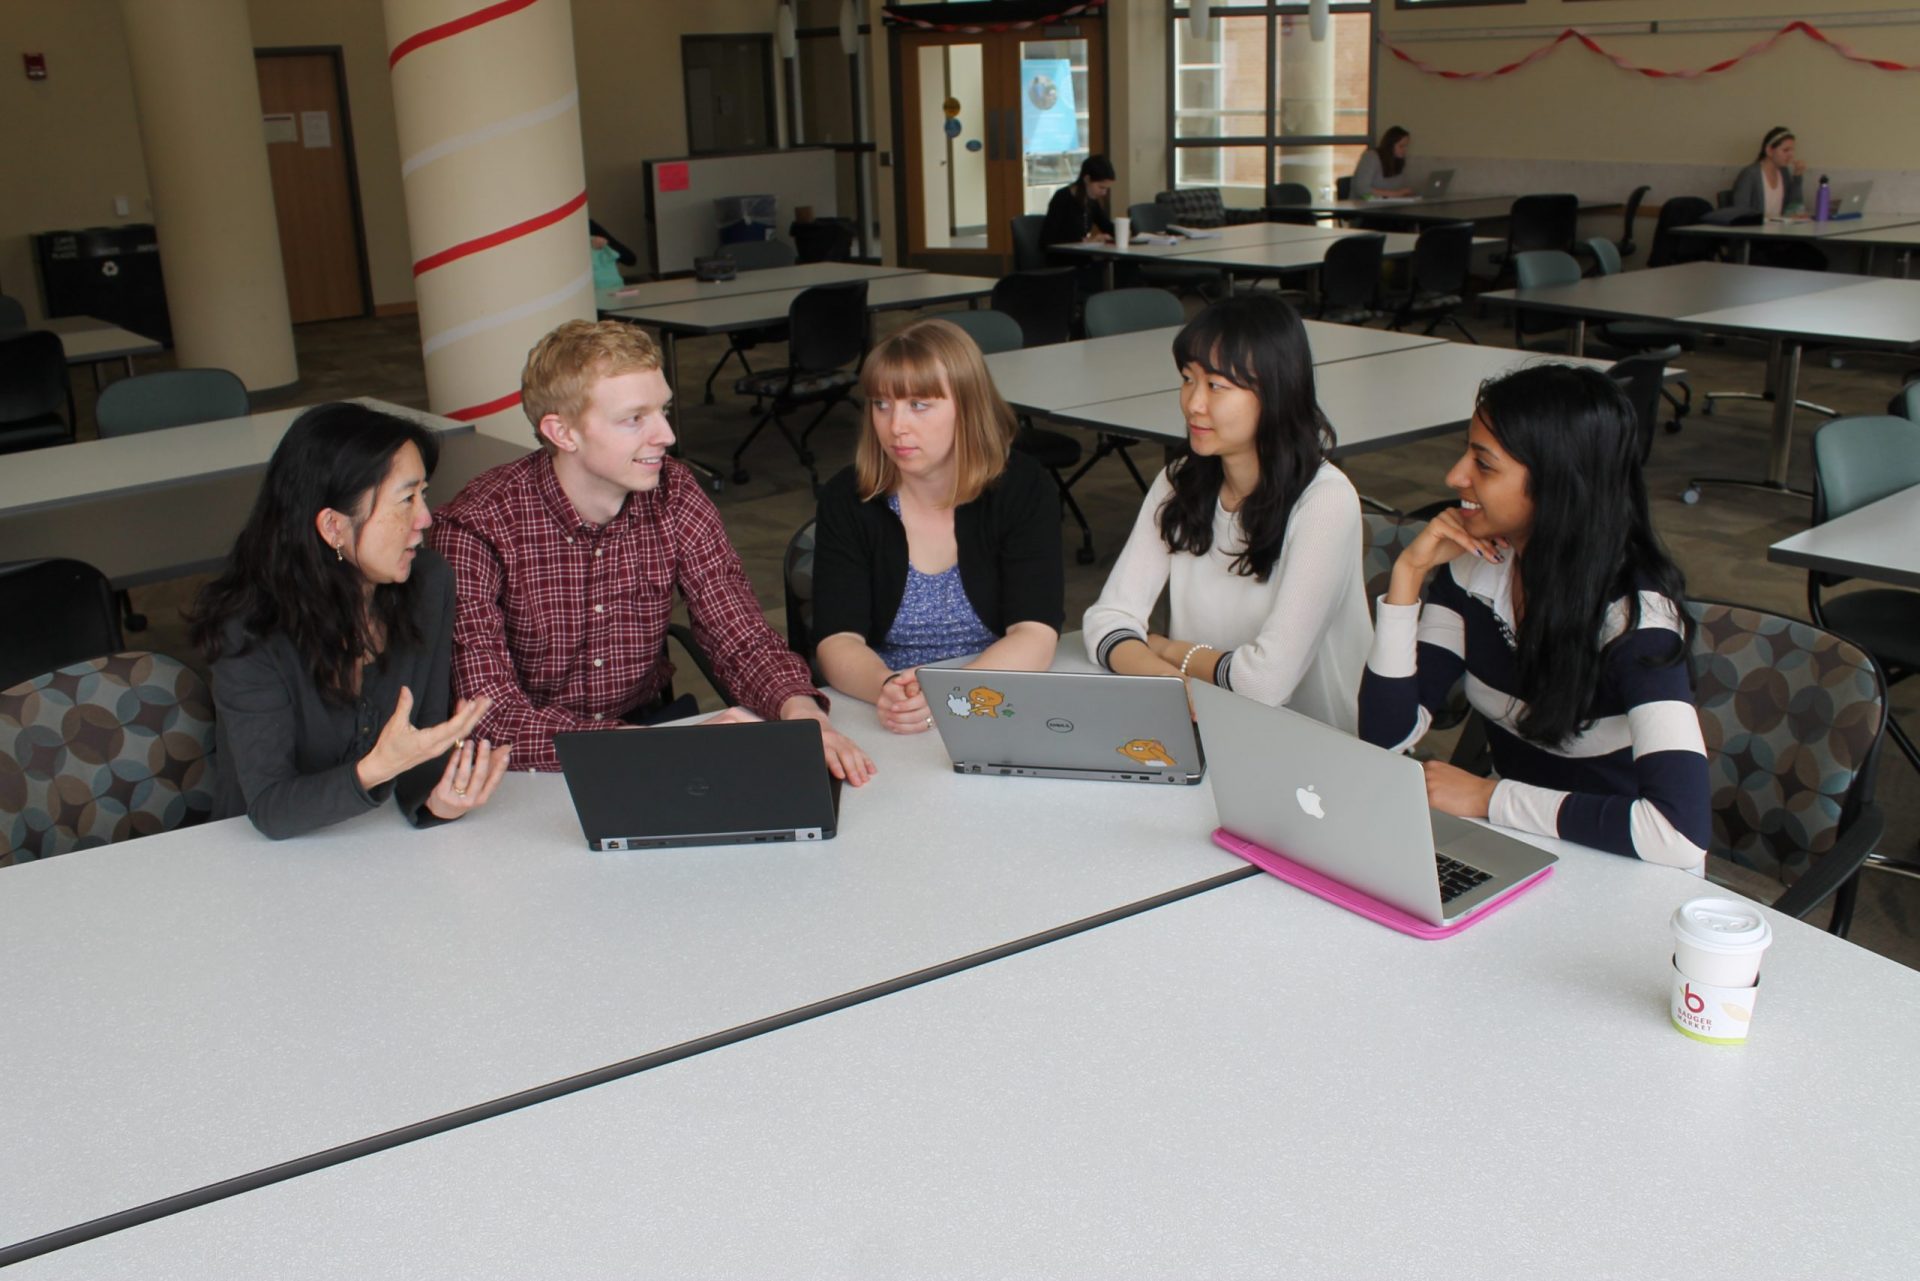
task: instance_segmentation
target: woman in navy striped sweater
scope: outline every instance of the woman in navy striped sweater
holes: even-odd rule
[[[1496,778],[1483,778],[1438,761],[1425,764],[1429,801],[1436,808],[1700,873],[1710,832],[1708,769],[1685,658],[1692,632],[1682,575],[1651,530],[1633,408],[1615,383],[1597,370],[1558,364],[1527,367],[1483,386],[1462,456],[1446,476],[1461,503],[1439,514],[1399,556],[1377,613],[1376,634],[1360,693],[1360,735],[1375,744],[1402,750],[1419,740],[1463,673],[1468,700],[1487,722]]]

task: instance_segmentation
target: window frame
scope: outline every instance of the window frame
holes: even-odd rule
[[[1309,5],[1303,0],[1287,3],[1243,3],[1227,0],[1212,7],[1212,18],[1265,17],[1265,135],[1242,134],[1181,137],[1178,133],[1179,24],[1188,20],[1190,9],[1182,0],[1172,0],[1168,7],[1165,120],[1167,143],[1165,190],[1176,190],[1181,149],[1259,146],[1265,152],[1262,203],[1276,181],[1275,153],[1286,147],[1373,145],[1379,59],[1378,16],[1372,0],[1330,0],[1330,14],[1365,14],[1370,18],[1366,134],[1295,135],[1278,133],[1278,104],[1275,92],[1278,73],[1278,23],[1283,16],[1308,17]],[[1413,7],[1423,8],[1435,4],[1511,4],[1526,0],[1427,0]],[[1222,112],[1226,115],[1250,115],[1254,112]]]

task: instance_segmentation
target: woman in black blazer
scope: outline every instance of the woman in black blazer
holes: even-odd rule
[[[856,464],[830,479],[820,495],[816,530],[814,624],[817,665],[834,689],[875,704],[882,726],[898,734],[924,731],[934,723],[915,674],[919,665],[973,654],[970,668],[1041,671],[1051,664],[1064,617],[1059,498],[1053,479],[1034,461],[1010,450],[1015,416],[994,387],[978,349],[964,331],[946,321],[931,319],[912,324],[875,346],[862,370],[869,425],[858,443]]]

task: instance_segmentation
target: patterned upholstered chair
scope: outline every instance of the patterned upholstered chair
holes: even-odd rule
[[[1225,207],[1219,187],[1195,187],[1156,193],[1156,202],[1166,207],[1169,224],[1201,228],[1217,228],[1222,226],[1265,221],[1264,209],[1242,209]]]
[[[1844,935],[1851,918],[1858,873],[1884,828],[1872,792],[1888,706],[1882,678],[1870,655],[1851,642],[1810,624],[1743,607],[1690,600],[1687,607],[1699,625],[1689,663],[1709,759],[1713,817],[1712,854],[1794,884],[1773,906],[1780,911],[1801,918],[1831,895],[1840,893],[1829,929]]]
[[[0,691],[0,867],[203,822],[211,810],[211,757],[214,747],[212,703],[206,686],[196,674],[172,657],[132,650],[75,663]]]

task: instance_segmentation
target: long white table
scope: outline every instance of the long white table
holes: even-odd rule
[[[1819,222],[1809,218],[1790,220],[1768,219],[1757,224],[1738,226],[1702,223],[1672,229],[1678,234],[1733,241],[1739,245],[1741,263],[1750,263],[1753,244],[1765,241],[1829,243],[1839,246],[1865,250],[1864,272],[1872,273],[1874,248],[1891,247],[1907,250],[1920,246],[1920,214],[1870,213],[1857,217]]]
[[[1054,416],[1077,405],[1163,391],[1177,391],[1181,378],[1170,353],[1177,326],[987,355],[986,365],[1003,397],[1018,411]],[[1445,340],[1425,335],[1305,320],[1311,358],[1316,367],[1416,347],[1445,345]]]
[[[129,377],[134,373],[133,356],[161,352],[165,346],[157,340],[91,316],[69,316],[46,319],[40,327],[53,332],[60,338],[68,365],[87,364],[93,367],[95,386],[99,387],[99,364],[120,359]]]
[[[816,846],[762,845],[611,855],[588,852],[560,776],[509,775],[489,809],[455,824],[414,832],[391,807],[303,839],[270,843],[239,819],[0,870],[0,1006],[9,1084],[0,1094],[0,1150],[15,1178],[0,1201],[0,1248],[183,1193],[610,1067],[616,1072],[803,1016],[805,1011],[1246,872],[1246,865],[1210,844],[1211,795],[1203,788],[956,777],[936,735],[899,738],[878,730],[870,707],[842,698],[835,717],[880,764],[876,781],[843,794],[839,837]]]
[[[260,412],[244,417],[28,451],[9,456],[0,471],[0,516],[23,514],[89,500],[127,495],[186,482],[264,469],[291,423],[308,407],[303,406]],[[472,425],[371,398],[356,398],[357,403],[412,419],[439,433],[471,433]]]
[[[1735,1049],[1687,1041],[1667,1023],[1669,914],[1702,886],[1687,874],[1590,851],[1567,850],[1549,882],[1456,939],[1427,944],[1395,934],[1264,876],[1233,884],[935,982],[634,1076],[23,1263],[21,1280],[369,1276],[825,1276],[1780,1277],[1910,1278],[1920,1245],[1910,1192],[1920,1170],[1920,1110],[1911,1105],[1911,1068],[1920,1052],[1920,975],[1777,915],[1751,1042]]]
[[[1908,587],[1920,587],[1920,487],[1906,489],[1772,544],[1767,555],[1770,561],[1830,573],[1867,578]]]
[[[731,281],[702,281],[690,276],[596,290],[596,307],[603,316],[634,308],[695,301],[704,301],[860,279],[877,279],[890,276],[916,274],[917,268],[853,263],[814,263],[739,272]]]
[[[1341,239],[1370,233],[1344,229],[1273,223],[1248,224],[1220,229],[1218,237],[1184,240],[1173,246],[1087,243],[1049,246],[1048,253],[1098,258],[1106,262],[1109,288],[1112,284],[1112,265],[1119,261],[1171,262],[1175,265],[1219,269],[1230,287],[1238,275],[1269,276],[1301,272],[1316,272],[1323,266],[1329,247]],[[1402,233],[1387,233],[1382,257],[1398,258],[1412,255],[1418,237]]]

